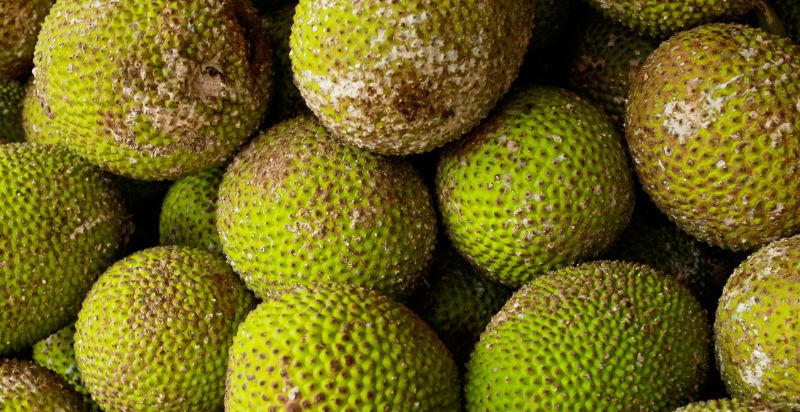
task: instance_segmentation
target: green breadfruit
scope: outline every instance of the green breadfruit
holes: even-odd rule
[[[778,412],[782,410],[765,404],[752,401],[725,399],[718,399],[693,403],[677,409],[675,412]]]
[[[0,84],[5,80],[20,79],[33,68],[33,56],[38,33],[43,22],[55,0],[2,0],[0,4]]]
[[[129,177],[146,180],[170,180],[194,174],[223,163],[257,128],[266,109],[271,81],[271,53],[269,41],[257,12],[247,0],[177,2],[161,0],[143,2],[75,0],[57,2],[43,25],[36,51],[33,94],[41,107],[25,111],[25,115],[39,113],[26,130],[34,130],[66,146],[106,170]],[[35,136],[28,139],[42,141]]]
[[[84,403],[93,411],[101,411],[91,399],[89,392],[84,386],[82,381],[75,356],[74,347],[74,340],[75,328],[73,323],[33,345],[33,350],[32,357],[34,362],[41,366],[46,368],[60,376],[63,379],[77,392],[83,395]]]
[[[453,244],[469,261],[490,277],[506,284],[518,286],[549,270],[599,255],[618,237],[627,225],[633,210],[634,198],[633,180],[622,141],[609,117],[601,110],[570,92],[559,89],[535,87],[514,97],[491,118],[465,138],[443,152],[437,172],[437,195],[444,225]]]
[[[296,288],[273,296],[258,306],[241,325],[230,350],[225,403],[227,412],[316,410],[325,411],[407,411],[454,412],[459,410],[459,388],[456,367],[447,350],[428,325],[402,305],[384,296],[351,285],[331,284]]]
[[[371,1],[334,0],[329,1],[301,0],[297,8],[290,41],[292,66],[295,81],[308,106],[334,135],[350,143],[377,153],[399,155],[425,152],[458,138],[479,123],[508,89],[518,72],[528,45],[533,25],[533,2],[529,0],[468,0],[447,3],[437,0]]]
[[[626,0],[588,0],[589,4],[607,17],[644,35],[655,36],[665,36],[703,24],[725,18],[737,17],[745,14],[755,6],[756,0]]]
[[[490,323],[476,347],[467,366],[466,398],[468,411],[577,410],[606,411],[668,411],[682,405],[697,394],[706,376],[710,355],[709,326],[702,308],[687,289],[649,267],[631,263],[607,261],[589,263],[555,271],[534,280],[517,291]]]
[[[4,81],[0,78],[0,144],[11,142],[18,142],[24,140],[24,133],[22,127],[22,103],[24,95],[24,89],[17,81]]]
[[[255,305],[254,299],[223,259],[203,250],[186,247],[171,246],[152,248],[133,254],[111,266],[98,280],[89,293],[78,315],[74,348],[79,369],[85,385],[98,405],[105,410],[168,411],[210,411],[222,409],[227,353],[238,325]]]
[[[773,240],[796,233],[800,228],[800,173],[800,99],[800,48],[786,39],[771,35],[759,29],[730,24],[711,24],[681,33],[669,39],[650,55],[634,81],[627,112],[626,135],[636,171],[645,190],[658,208],[687,233],[710,244],[733,250],[750,250]]]
[[[292,119],[272,127],[239,153],[227,170],[219,190],[217,222],[223,250],[234,269],[257,296],[266,297],[280,289],[323,282],[340,282],[356,284],[397,297],[403,296],[415,286],[428,269],[436,239],[436,218],[430,196],[420,176],[407,160],[380,156],[346,144],[334,138],[311,116]]]
[[[734,398],[753,399],[783,404],[792,410],[800,409],[800,369],[797,361],[798,353],[797,342],[800,338],[800,321],[797,315],[800,310],[797,292],[800,288],[800,235],[770,243],[752,255],[736,269],[723,290],[714,325],[717,363],[728,390]]]
[[[164,199],[161,210],[159,226],[160,245],[178,245],[191,246],[207,250],[214,253],[223,254],[217,229],[216,216],[216,206],[219,186],[226,168],[221,166],[196,175],[184,178],[176,182],[171,186]]]
[[[76,392],[65,382],[54,373],[32,362],[28,361],[9,359],[0,359],[0,409],[4,412],[87,412],[88,408],[84,403],[80,394]]]
[[[43,146],[27,143],[0,144],[0,199],[4,200],[0,212],[0,355],[20,350],[50,335],[70,322],[78,312],[81,302],[95,280],[116,257],[130,231],[128,217],[116,191],[100,171],[77,156],[58,146]]]

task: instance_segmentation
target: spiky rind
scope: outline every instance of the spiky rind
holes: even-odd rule
[[[12,359],[0,359],[0,406],[4,412],[56,411],[61,412],[88,412],[87,406],[83,402],[81,395],[71,389],[69,385],[54,373],[32,362]]]
[[[24,141],[24,134],[22,126],[22,103],[24,95],[24,89],[17,81],[4,81],[0,79],[0,144],[12,142]]]
[[[34,49],[39,31],[43,22],[55,0],[35,0],[17,1],[0,1],[0,82],[4,80],[19,79],[29,72],[33,64]]]
[[[774,407],[753,401],[730,399],[718,399],[693,403],[677,409],[675,412],[781,412],[780,408]]]
[[[197,175],[188,177],[176,182],[171,186],[164,199],[161,210],[159,229],[161,245],[178,245],[191,246],[204,249],[217,254],[222,254],[222,250],[217,229],[216,218],[216,206],[219,187],[226,167],[217,167]]]

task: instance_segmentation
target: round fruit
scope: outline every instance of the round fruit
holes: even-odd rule
[[[212,411],[222,408],[227,355],[238,325],[255,305],[255,301],[224,260],[208,252],[193,248],[172,246],[151,248],[134,254],[114,264],[97,281],[84,302],[76,323],[75,355],[85,385],[98,405],[105,410],[190,411]]]
[[[75,330],[74,323],[60,330],[41,341],[37,342],[33,347],[33,360],[38,364],[54,372],[60,376],[78,392],[82,394],[88,395],[88,392],[83,385],[82,381],[75,357],[74,346],[74,338]]]
[[[323,282],[341,282],[355,284],[396,296],[411,290],[428,269],[436,239],[436,218],[428,191],[419,175],[405,159],[382,157],[335,140],[313,117],[298,117],[275,126],[254,141],[236,157],[223,178],[219,193],[217,221],[223,249],[231,264],[257,296],[265,297],[280,289]]]
[[[161,210],[159,228],[161,245],[178,245],[191,246],[207,250],[211,252],[221,254],[222,250],[217,229],[216,218],[216,205],[218,194],[218,189],[225,171],[225,167],[218,167],[194,176],[187,177],[174,183],[165,196]]]
[[[24,133],[22,127],[22,103],[24,95],[24,90],[17,81],[4,81],[0,78],[0,144],[24,140]]]
[[[113,1],[75,0],[57,2],[42,28],[35,54],[34,94],[49,121],[39,123],[41,131],[106,170],[130,177],[147,180],[174,179],[195,174],[224,162],[257,128],[265,111],[271,79],[269,42],[257,12],[247,0],[217,0],[178,3],[171,1]]]
[[[45,18],[55,0],[2,0],[0,4],[0,81],[21,78],[33,67],[33,55],[38,33]]]
[[[28,361],[8,359],[0,359],[0,406],[4,412],[52,411],[57,412],[84,412],[86,408],[80,395],[72,390],[66,383],[55,374],[40,366]]]
[[[766,405],[751,401],[723,399],[692,403],[678,409],[674,412],[777,412],[780,410]]]
[[[794,410],[800,408],[800,369],[798,365],[798,347],[797,342],[800,338],[800,321],[797,315],[800,310],[800,299],[797,292],[800,288],[800,235],[769,244],[752,255],[735,270],[725,287],[717,311],[716,322],[714,326],[717,360],[724,381],[729,392],[736,398],[746,398],[786,404]]]
[[[26,143],[0,144],[0,198],[3,202],[0,208],[0,355],[20,350],[42,339],[66,325],[78,312],[81,302],[95,280],[114,259],[130,229],[126,213],[116,192],[98,170],[77,156],[57,146],[42,146]]]
[[[575,410],[619,411],[645,410],[660,411],[680,406],[697,393],[705,378],[710,356],[708,325],[702,309],[690,292],[674,281],[645,266],[630,263],[609,261],[589,263],[555,271],[534,280],[515,293],[487,327],[467,366],[466,398],[468,411]]]
[[[291,58],[295,81],[308,106],[334,135],[360,147],[384,154],[407,154],[425,152],[459,137],[479,123],[507,90],[517,74],[529,41],[533,24],[533,2],[529,0],[510,0],[442,2],[435,0],[411,0],[388,2],[340,0],[301,0],[297,8],[290,41]]]
[[[228,412],[277,410],[294,411],[308,410],[335,411],[354,410],[413,411],[458,411],[460,406],[456,367],[447,350],[429,326],[402,305],[365,289],[346,285],[329,284],[311,288],[301,287],[278,294],[260,304],[241,325],[230,350],[225,407]]]
[[[636,0],[589,0],[589,4],[608,17],[644,35],[657,36],[667,36],[673,33],[723,18],[734,17],[744,14],[754,6],[755,0]]]
[[[711,24],[681,33],[663,43],[647,60],[634,81],[627,116],[627,138],[639,179],[657,207],[686,232],[710,244],[734,250],[750,250],[775,239],[793,234],[800,230],[800,185],[800,99],[800,48],[788,40],[771,35],[759,29],[729,24]]]
[[[467,137],[443,152],[437,174],[437,193],[444,224],[455,247],[489,277],[511,285],[520,285],[551,269],[596,256],[612,243],[625,228],[633,210],[634,199],[633,180],[622,141],[608,116],[590,103],[565,90],[536,87],[514,97],[493,116]]]

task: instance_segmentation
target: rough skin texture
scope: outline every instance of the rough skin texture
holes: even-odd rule
[[[217,229],[216,218],[216,205],[218,194],[218,189],[225,171],[225,167],[217,167],[197,175],[188,177],[176,182],[171,186],[164,199],[161,210],[159,230],[160,234],[160,244],[165,245],[178,245],[191,246],[207,250],[214,253],[222,254],[222,250]]]
[[[565,90],[538,87],[525,91],[513,98],[492,117],[467,137],[443,152],[437,171],[436,188],[443,222],[454,245],[468,260],[490,277],[506,284],[518,286],[551,269],[596,256],[611,244],[627,226],[634,204],[633,180],[621,139],[608,115],[585,100]]]
[[[217,221],[224,252],[232,266],[259,297],[265,297],[279,289],[322,282],[342,282],[356,284],[397,297],[410,290],[427,271],[436,241],[436,218],[430,196],[420,176],[405,159],[384,157],[345,144],[334,138],[312,117],[299,117],[274,126],[238,155],[224,176],[219,192]]]
[[[12,79],[19,79],[29,72],[33,64],[34,49],[40,28],[54,0],[2,0],[0,4],[0,81]]]
[[[609,18],[642,34],[657,37],[662,37],[706,23],[724,18],[734,17],[744,14],[754,6],[756,0],[610,0],[587,0],[593,7]]]
[[[378,153],[399,155],[425,152],[459,137],[478,124],[506,91],[516,76],[527,48],[533,24],[533,2],[529,0],[466,0],[462,1],[414,0],[399,1],[303,0],[298,5],[290,39],[291,57],[295,81],[308,106],[334,135],[348,142]]]
[[[458,411],[460,406],[456,367],[447,350],[430,327],[405,307],[390,299],[358,287],[331,284],[308,288],[299,287],[266,300],[253,311],[239,329],[230,352],[225,405],[228,412],[251,411],[412,411]]]
[[[686,288],[650,268],[630,263],[605,261],[589,263],[552,272],[536,279],[516,292],[490,323],[473,353],[467,368],[466,398],[468,411],[576,410],[607,411],[666,411],[684,404],[696,395],[706,376],[710,351],[709,327],[702,309]]]
[[[221,258],[200,249],[172,246],[153,248],[138,252],[116,263],[104,273],[93,287],[83,304],[76,323],[75,354],[84,383],[98,405],[105,410],[164,411],[217,410],[223,406],[224,380],[227,363],[227,353],[239,324],[255,305],[255,299]]]
[[[49,130],[50,120],[36,97],[34,88],[33,81],[29,81],[25,86],[22,104],[21,123],[23,131],[24,139],[29,142],[43,144],[58,144],[60,141],[58,135]]]
[[[465,364],[482,331],[511,295],[512,289],[486,278],[461,257],[457,253],[447,242],[441,241],[436,252],[431,269],[429,284],[412,299],[410,307],[434,329],[453,355],[455,361],[460,366]]]
[[[33,345],[32,360],[40,366],[44,367],[57,374],[63,379],[77,392],[83,395],[84,403],[94,411],[101,411],[91,399],[88,391],[83,384],[75,356],[74,345],[74,340],[75,328],[73,323]]]
[[[274,10],[267,12],[264,20],[267,31],[272,42],[274,53],[274,59],[273,64],[275,73],[272,109],[269,114],[269,119],[273,122],[281,121],[308,111],[302,96],[294,83],[290,57],[289,39],[291,32],[296,4],[295,2],[291,2]]]
[[[795,0],[771,0],[770,3],[780,17],[788,34],[797,42],[800,42],[800,4]]]
[[[39,125],[45,135],[52,136],[92,162],[111,172],[144,180],[170,180],[195,174],[224,162],[257,128],[266,109],[271,80],[271,54],[268,39],[256,10],[246,0],[202,0],[180,3],[163,0],[140,2],[114,0],[108,1],[77,0],[57,2],[43,25],[35,56],[34,83],[35,95],[49,121]]]
[[[630,85],[639,69],[644,63],[649,54],[659,45],[658,41],[640,36],[623,26],[618,25],[600,16],[593,16],[582,30],[569,62],[568,82],[579,93],[602,105],[615,121],[621,124],[624,120]]]
[[[62,379],[48,370],[29,361],[9,359],[0,359],[0,411],[9,412],[86,412],[88,408],[84,404],[80,395],[72,390]]]
[[[6,81],[0,80],[0,144],[11,142],[16,142],[24,140],[24,135],[22,127],[22,102],[24,95],[24,90],[17,81]]]
[[[658,208],[686,232],[710,244],[734,250],[751,250],[772,240],[793,234],[800,230],[800,177],[800,99],[800,49],[787,39],[778,38],[758,29],[728,24],[713,24],[680,33],[662,44],[649,58],[634,81],[627,117],[627,140],[640,181]]]
[[[128,218],[117,194],[96,168],[62,148],[53,146],[39,146],[27,143],[0,144],[0,197],[3,201],[0,211],[0,355],[16,351],[33,344],[68,324],[78,312],[81,302],[95,280],[115,258],[130,230]]]
[[[798,354],[796,342],[800,339],[800,321],[797,316],[800,304],[797,292],[800,288],[800,235],[771,243],[752,255],[736,269],[726,285],[718,308],[716,322],[714,326],[717,362],[728,391],[736,398],[746,398],[786,404],[794,410],[800,408],[800,372],[797,361]]]
[[[674,412],[777,412],[782,410],[780,409],[752,401],[723,399],[692,403],[678,409]]]

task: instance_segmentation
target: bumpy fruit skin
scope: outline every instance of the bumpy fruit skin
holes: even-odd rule
[[[79,394],[75,392],[60,378],[52,372],[32,362],[12,359],[0,359],[0,409],[4,412],[85,412],[87,408]]]
[[[0,3],[0,81],[21,78],[33,67],[33,55],[38,33],[45,18],[55,0],[5,0]]]
[[[442,241],[437,248],[430,272],[429,284],[411,300],[410,307],[414,311],[433,328],[451,352],[458,366],[465,364],[482,331],[511,295],[514,290],[485,277],[460,256],[447,242]]]
[[[458,411],[460,406],[456,367],[447,350],[430,327],[405,307],[388,298],[365,289],[348,285],[328,284],[311,288],[299,287],[267,299],[254,310],[241,325],[230,350],[225,403],[227,412],[276,410],[287,411],[315,410],[326,411],[366,410],[385,411]]]
[[[73,323],[33,345],[32,359],[38,365],[44,367],[57,374],[63,379],[77,392],[82,395],[85,405],[95,411],[99,411],[99,407],[97,407],[91,399],[88,391],[83,384],[75,356],[74,345],[74,340],[75,328]]]
[[[743,14],[750,10],[755,4],[755,0],[599,0],[588,0],[593,7],[609,18],[642,34],[657,37],[668,36],[679,31],[724,18],[735,17]]]
[[[222,253],[216,221],[216,205],[218,194],[218,189],[225,171],[225,167],[217,167],[197,175],[188,177],[176,182],[171,186],[164,199],[161,210],[159,229],[161,245],[180,245],[197,247],[218,254]]]
[[[719,399],[693,403],[677,409],[675,412],[778,412],[780,409],[752,401],[725,399]]]
[[[733,24],[711,24],[680,33],[662,44],[649,58],[636,77],[628,106],[626,135],[636,170],[644,188],[659,209],[688,233],[710,244],[734,250],[750,250],[778,238],[794,234],[800,229],[800,178],[800,100],[800,49],[788,40],[771,35],[761,30]]]
[[[468,411],[577,410],[618,411],[646,410],[665,411],[683,404],[697,393],[706,376],[710,351],[709,326],[702,308],[686,288],[648,267],[624,262],[600,261],[558,270],[536,279],[516,292],[490,323],[473,353],[467,368],[466,398]]]
[[[420,176],[405,159],[384,157],[347,145],[331,136],[313,117],[298,117],[274,126],[255,140],[236,157],[223,178],[218,198],[217,223],[224,252],[232,266],[256,295],[263,298],[280,289],[323,282],[340,282],[356,284],[394,296],[400,296],[411,290],[427,271],[436,241],[436,218],[430,196]]]
[[[84,302],[76,323],[75,346],[76,359],[85,385],[98,405],[105,410],[167,411],[218,410],[223,405],[224,379],[227,363],[227,352],[239,324],[255,305],[255,299],[221,258],[203,250],[186,247],[170,246],[151,248],[134,254],[116,263],[99,278]]]
[[[717,362],[728,391],[736,398],[756,399],[789,405],[792,409],[800,408],[800,370],[797,363],[798,351],[797,342],[800,337],[800,322],[797,315],[800,305],[797,291],[800,286],[800,235],[770,243],[752,255],[735,270],[725,287],[720,301],[714,326]]]
[[[22,103],[24,95],[24,90],[18,82],[14,81],[4,81],[0,78],[0,144],[11,142],[16,142],[24,140],[24,133],[22,127]]]
[[[207,0],[178,3],[162,0],[143,2],[78,0],[57,3],[43,25],[35,54],[34,85],[35,95],[49,121],[41,125],[44,135],[50,135],[92,162],[111,172],[142,180],[170,180],[194,174],[223,163],[257,128],[266,109],[271,80],[271,56],[268,39],[256,10],[245,0]]]
[[[596,256],[611,244],[627,226],[634,204],[633,180],[621,139],[608,116],[590,103],[566,90],[536,87],[515,96],[493,116],[468,136],[443,152],[438,168],[436,183],[439,206],[448,235],[460,253],[490,277],[506,284],[518,286],[551,269]]]
[[[272,42],[272,47],[274,51],[274,59],[273,64],[275,72],[273,98],[269,117],[272,122],[281,121],[308,111],[302,96],[294,83],[290,57],[290,51],[289,38],[291,33],[296,5],[296,1],[265,13],[264,21],[266,29]]]
[[[0,355],[16,351],[33,344],[63,327],[77,314],[82,300],[92,284],[107,266],[112,263],[130,230],[128,218],[119,198],[108,180],[102,177],[99,170],[64,148],[23,143],[0,144],[0,198],[3,202],[0,208]]]
[[[602,105],[615,121],[621,124],[624,120],[630,85],[638,71],[649,55],[660,43],[656,40],[640,36],[623,26],[618,25],[600,16],[593,16],[582,30],[569,62],[568,82],[579,93]]]
[[[788,33],[796,42],[800,42],[800,4],[795,0],[770,0],[770,3],[781,18],[785,28]]]
[[[459,137],[479,123],[507,90],[517,74],[529,41],[533,24],[533,2],[529,0],[462,1],[412,0],[389,2],[338,0],[325,1],[303,0],[298,5],[290,39],[291,57],[295,81],[308,106],[334,135],[348,142],[378,153],[399,155],[425,152]]]

